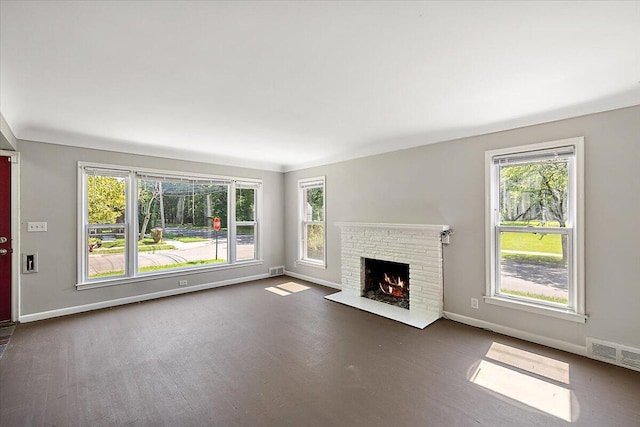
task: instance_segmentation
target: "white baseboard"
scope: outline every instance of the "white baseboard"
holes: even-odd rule
[[[335,284],[335,283],[300,274],[285,270],[284,273],[286,275],[313,283],[332,288],[340,290],[343,288],[340,284]]]
[[[444,311],[444,317],[450,320],[476,327],[490,330],[494,332],[532,342],[571,353],[577,354],[583,356],[587,356],[587,351],[586,346],[582,346],[554,339],[501,325],[446,311]]]
[[[104,301],[83,305],[24,315],[19,316],[19,322],[24,323],[30,322],[79,313],[133,303],[198,291],[263,279],[268,278],[268,273],[235,279],[231,279],[218,282],[178,288],[168,290],[145,294],[122,298]]]

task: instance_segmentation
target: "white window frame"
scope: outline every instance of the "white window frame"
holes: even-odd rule
[[[86,162],[78,162],[78,194],[77,269],[77,290],[145,281],[153,278],[179,276],[206,271],[234,268],[251,265],[259,265],[263,263],[261,245],[262,180],[258,179],[212,175],[206,174],[133,167]],[[198,179],[220,181],[228,185],[228,213],[227,262],[208,266],[181,268],[155,272],[138,273],[137,262],[138,254],[136,237],[139,233],[138,220],[137,180],[146,175],[171,178]],[[88,278],[88,231],[87,170],[97,170],[125,177],[126,187],[125,226],[127,238],[125,252],[125,275],[110,278]],[[255,188],[256,206],[255,221],[251,221],[256,227],[255,257],[253,260],[235,261],[236,250],[235,192],[236,186],[244,188]]]
[[[131,226],[130,221],[133,217],[131,211],[132,186],[131,171],[107,165],[89,164],[84,164],[79,169],[78,184],[79,182],[78,224],[79,228],[78,233],[78,284],[89,283],[95,283],[105,281],[117,281],[122,280],[130,275],[131,271],[135,271],[134,263],[132,264]],[[125,266],[123,275],[114,276],[107,279],[88,279],[89,252],[88,248],[89,244],[89,229],[91,228],[88,223],[88,202],[87,198],[88,190],[88,177],[93,174],[88,172],[88,170],[99,172],[95,175],[103,176],[120,177],[124,179],[125,183],[125,216],[123,225],[125,232],[125,245],[124,252]]]
[[[485,221],[486,293],[484,299],[486,303],[581,323],[586,321],[585,306],[584,241],[584,137],[566,139],[488,151],[485,152]],[[515,156],[573,146],[574,155],[569,167],[569,198],[571,205],[569,209],[570,214],[569,227],[552,231],[559,234],[568,234],[569,280],[569,303],[567,307],[542,302],[538,303],[529,299],[499,293],[497,284],[499,272],[499,231],[510,231],[509,227],[499,225],[499,199],[498,195],[499,183],[498,167],[493,160],[499,156]]]
[[[298,217],[299,221],[298,232],[298,258],[296,262],[298,264],[321,268],[326,268],[326,256],[327,249],[326,245],[327,241],[326,236],[327,236],[326,221],[327,216],[326,209],[326,180],[324,175],[319,177],[307,178],[298,180]],[[322,188],[323,194],[323,221],[307,221],[305,217],[305,209],[306,205],[305,190],[311,188]],[[323,255],[322,260],[311,259],[307,257],[307,225],[314,225],[312,224],[323,225]]]
[[[234,247],[229,259],[234,263],[245,263],[260,259],[260,246],[258,243],[261,239],[261,228],[258,219],[261,212],[261,185],[255,182],[241,181],[234,181],[232,185],[231,190],[233,195],[230,208],[233,213],[233,218],[228,217],[229,229],[233,223],[233,235]],[[254,252],[254,257],[250,259],[237,260],[237,250],[236,246],[237,240],[237,226],[253,226],[255,239]],[[254,221],[237,221],[236,205],[237,201],[237,189],[254,189]],[[231,239],[231,230],[228,230],[228,239]]]

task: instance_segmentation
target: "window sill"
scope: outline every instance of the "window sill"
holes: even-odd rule
[[[76,290],[84,290],[117,285],[130,284],[158,279],[163,279],[167,278],[184,276],[194,274],[206,273],[220,270],[233,269],[264,264],[262,260],[255,260],[253,261],[242,261],[235,264],[224,264],[212,267],[208,267],[194,268],[186,270],[179,270],[144,274],[133,277],[121,277],[113,279],[98,280],[94,281],[76,284]]]
[[[485,296],[484,299],[485,303],[510,308],[527,312],[574,322],[579,323],[585,323],[587,319],[587,316],[583,314],[579,314],[569,310],[565,309],[544,306],[497,296]]]
[[[307,266],[322,269],[326,269],[326,264],[322,262],[316,262],[308,260],[296,260],[296,266],[299,265]]]

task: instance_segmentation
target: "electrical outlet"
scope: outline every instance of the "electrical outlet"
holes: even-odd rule
[[[30,232],[46,232],[47,230],[47,222],[28,222],[27,227],[27,231]]]
[[[478,299],[476,298],[471,298],[471,308],[476,309],[478,309]]]
[[[180,280],[178,283],[179,286],[187,286],[188,282],[187,280]]]

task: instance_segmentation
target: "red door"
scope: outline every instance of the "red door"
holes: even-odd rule
[[[11,320],[11,252],[12,254],[11,245],[12,241],[10,233],[11,231],[11,157],[0,156],[0,322],[3,321]]]

